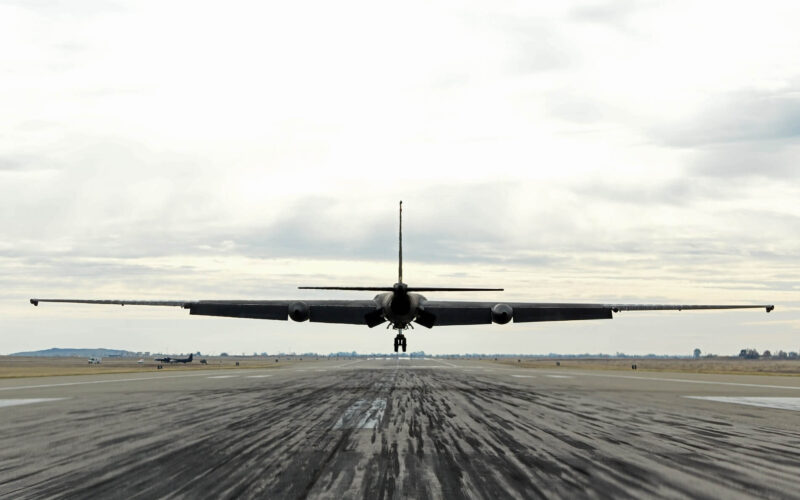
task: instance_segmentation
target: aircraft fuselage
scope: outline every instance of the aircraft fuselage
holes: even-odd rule
[[[393,291],[379,294],[374,299],[379,305],[386,320],[393,324],[396,329],[403,329],[418,316],[421,302],[425,300],[425,297],[418,293],[408,292],[406,283],[395,283],[393,286]]]

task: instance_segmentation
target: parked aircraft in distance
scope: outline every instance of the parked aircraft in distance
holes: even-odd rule
[[[364,300],[221,300],[175,301],[58,299],[29,299],[35,307],[41,302],[163,306],[174,306],[188,309],[191,315],[199,315],[278,320],[286,320],[365,325],[371,328],[386,322],[397,332],[394,341],[394,352],[406,351],[407,340],[403,332],[413,327],[412,322],[426,327],[460,325],[521,323],[526,322],[609,319],[621,311],[692,310],[762,308],[770,313],[775,305],[709,305],[546,303],[508,302],[431,301],[418,292],[479,291],[503,291],[498,288],[412,287],[403,282],[402,241],[402,204],[401,200],[399,220],[399,253],[398,282],[389,287],[353,287],[337,286],[297,287],[303,289],[374,291],[381,292],[372,299]]]
[[[159,358],[155,358],[155,361],[165,363],[191,363],[193,359],[193,354],[191,354],[186,358],[175,358],[167,357]]]

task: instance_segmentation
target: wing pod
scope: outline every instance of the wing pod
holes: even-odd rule
[[[299,322],[303,322],[308,320],[310,316],[309,306],[304,302],[298,301],[289,305],[288,312],[289,317],[294,321]]]
[[[512,307],[507,304],[502,303],[494,305],[491,309],[491,314],[492,322],[499,324],[506,324],[512,320],[514,313]]]

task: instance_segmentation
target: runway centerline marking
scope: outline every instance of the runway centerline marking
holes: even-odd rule
[[[552,378],[562,378],[564,379],[569,378],[573,378],[573,376],[569,375],[546,375],[547,377]]]
[[[247,378],[263,378],[270,377],[273,375],[269,374],[265,374],[267,375],[251,375],[245,377]]]
[[[27,389],[44,388],[83,385],[100,384],[107,383],[136,381],[157,380],[175,378],[198,377],[208,376],[208,372],[205,373],[161,376],[112,379],[87,381],[45,384],[21,386],[0,387],[0,391],[18,390]]]
[[[22,405],[38,403],[45,402],[58,401],[68,399],[66,398],[30,398],[26,399],[0,399],[0,407],[18,406]]]
[[[210,376],[206,378],[213,379],[220,379],[235,378],[240,376],[238,375],[220,375],[216,376]]]
[[[800,411],[800,398],[796,397],[740,397],[718,396],[684,396],[685,398],[735,404],[772,408],[796,411]]]
[[[517,378],[535,378],[535,376],[533,375],[523,375],[513,374],[510,376]]]

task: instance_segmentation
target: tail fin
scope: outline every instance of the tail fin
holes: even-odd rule
[[[193,359],[193,353],[190,353],[189,358],[188,356],[188,360],[190,363]]]
[[[403,283],[402,256],[402,200],[399,203],[399,256],[398,279],[398,283]]]
[[[298,289],[336,290],[361,291],[373,291],[390,292],[395,291],[395,287],[364,287],[358,286],[354,287],[346,286],[299,286]],[[406,292],[417,291],[503,291],[503,288],[470,288],[448,287],[402,287]],[[399,203],[399,253],[398,276],[398,284],[403,284],[403,279],[402,266],[403,262],[402,257],[402,200]]]

